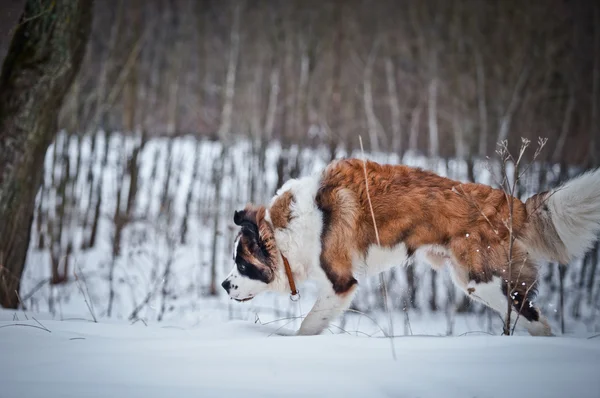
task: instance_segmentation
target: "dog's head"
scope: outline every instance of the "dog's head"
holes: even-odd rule
[[[265,218],[265,207],[259,207],[247,206],[244,210],[235,211],[233,222],[241,228],[234,243],[234,267],[222,283],[222,287],[226,290],[229,296],[238,301],[247,301],[264,291],[274,289],[274,283],[277,278],[276,271],[279,258],[279,252],[276,246],[272,228]]]

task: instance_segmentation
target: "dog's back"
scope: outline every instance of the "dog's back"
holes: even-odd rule
[[[517,198],[512,197],[512,213],[508,196],[504,191],[483,184],[459,182],[422,169],[399,165],[387,165],[356,159],[335,161],[323,173],[317,201],[331,217],[340,212],[355,213],[346,215],[346,221],[352,220],[359,250],[377,243],[373,219],[374,214],[381,246],[391,246],[401,241],[407,245],[409,253],[424,245],[452,246],[455,256],[473,265],[487,263],[481,246],[508,245],[511,228],[513,234],[535,260],[546,260],[566,263],[585,254],[600,233],[600,169],[575,178],[555,189],[532,196],[524,203]]]

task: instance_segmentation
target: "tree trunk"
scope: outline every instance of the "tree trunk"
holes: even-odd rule
[[[16,30],[2,68],[0,79],[0,221],[0,303],[3,307],[16,308],[18,304],[17,294],[28,248],[36,194],[41,184],[45,154],[57,131],[57,116],[64,98],[80,66],[91,27],[92,13],[92,2],[83,0],[59,0],[51,1],[27,0],[24,11]]]
[[[372,79],[372,74],[376,58],[377,48],[377,43],[375,43],[369,55],[365,68],[363,79],[363,96],[365,112],[370,142],[370,152],[379,152],[380,148],[379,143],[380,135],[380,124],[375,113],[373,96]]]
[[[478,50],[475,54],[476,71],[478,108],[479,118],[479,130],[478,153],[481,158],[485,158],[487,154],[488,128],[488,115],[486,99],[485,78],[485,70],[480,52]]]
[[[403,152],[401,122],[401,112],[399,103],[397,85],[395,73],[395,67],[391,57],[388,56],[385,61],[385,66],[389,107],[390,107],[391,139],[391,147],[393,152],[401,156]]]
[[[560,294],[559,298],[560,318],[560,323],[561,333],[564,334],[565,332],[565,317],[564,302],[565,294],[564,283],[566,275],[567,267],[565,264],[558,264],[559,274],[559,284]]]

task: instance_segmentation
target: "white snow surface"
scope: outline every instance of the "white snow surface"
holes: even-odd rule
[[[148,324],[106,320],[96,323],[85,320],[52,320],[49,315],[6,311],[0,311],[0,398],[109,397],[145,398],[156,397],[388,397],[453,398],[558,397],[597,398],[600,390],[600,338],[467,335],[453,337],[409,336],[394,338],[397,361],[392,358],[390,339],[339,334],[299,337],[290,335],[294,330],[244,321],[204,320],[192,327],[164,324]]]

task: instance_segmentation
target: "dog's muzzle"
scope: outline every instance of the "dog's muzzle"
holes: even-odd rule
[[[231,282],[227,279],[223,281],[221,285],[226,291],[228,295],[229,295],[231,288]],[[231,297],[232,299],[237,301],[239,302],[243,302],[248,301],[254,298],[254,296],[251,296],[241,299],[235,297]]]
[[[221,285],[226,291],[229,295],[229,292],[231,288],[231,284],[229,280],[227,279],[223,281]]]

